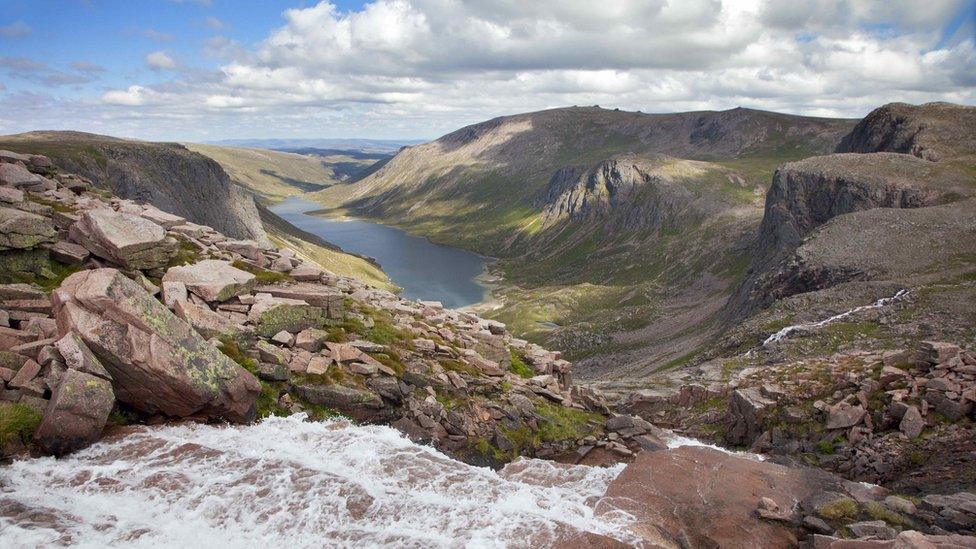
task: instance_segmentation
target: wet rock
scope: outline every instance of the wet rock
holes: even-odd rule
[[[676,540],[689,547],[785,547],[798,545],[792,526],[782,521],[763,520],[755,512],[759,498],[768,498],[780,509],[793,509],[794,503],[825,489],[841,485],[843,481],[827,473],[813,469],[789,468],[776,464],[751,460],[708,448],[687,447],[655,452],[641,452],[610,485],[599,507],[603,512],[624,511],[634,516],[640,526],[639,533],[649,545],[667,540],[664,546],[673,546]]]
[[[191,265],[173,267],[167,270],[162,280],[164,284],[168,282],[178,282],[183,283],[187,290],[209,302],[224,301],[238,295],[249,293],[254,284],[255,275],[233,267],[229,261],[207,259]]]
[[[138,410],[181,417],[197,414],[240,422],[251,420],[260,386],[254,377],[207,342],[188,324],[181,320],[137,284],[114,269],[97,269],[76,273],[68,277],[52,295],[58,327],[62,335],[74,330],[95,354],[112,376],[114,389],[118,399]]]
[[[294,387],[298,394],[305,400],[313,404],[335,409],[356,419],[363,420],[375,417],[384,406],[383,402],[379,395],[371,391],[352,388],[339,385],[326,385],[304,384]]]
[[[165,266],[175,252],[176,244],[174,240],[167,238],[165,230],[157,224],[138,216],[114,211],[106,208],[85,211],[78,221],[71,226],[69,233],[72,240],[82,245],[94,254],[113,263],[129,269],[151,269]]]
[[[49,218],[15,209],[0,207],[0,251],[14,249],[26,249],[33,248],[42,244],[55,241],[57,233]]]
[[[111,383],[105,379],[91,375],[79,370],[68,370],[62,377],[45,410],[43,418],[34,436],[34,440],[45,452],[56,455],[61,455],[84,447],[96,441],[100,434],[114,405],[114,396]]]

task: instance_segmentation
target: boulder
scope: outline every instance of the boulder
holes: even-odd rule
[[[329,336],[328,332],[316,328],[301,330],[296,336],[294,344],[297,347],[314,353],[321,350]]]
[[[52,258],[64,264],[71,265],[83,263],[88,258],[90,254],[88,250],[82,246],[77,244],[65,241],[58,241],[49,248],[50,252]]]
[[[220,301],[225,301],[235,296],[249,293],[255,281],[255,275],[234,267],[228,261],[208,259],[191,265],[171,267],[162,278],[163,283],[172,282],[182,282],[188,291],[209,302]]]
[[[244,326],[237,324],[231,320],[203,305],[198,305],[186,300],[180,300],[175,303],[174,311],[176,315],[188,323],[202,336],[207,339],[223,336],[235,337],[244,331]]]
[[[24,192],[18,189],[12,187],[0,186],[0,202],[12,204],[23,202],[25,198]]]
[[[276,297],[300,300],[317,307],[325,309],[330,319],[342,319],[344,294],[334,288],[319,284],[299,283],[279,286],[272,286],[268,285],[255,288],[255,292],[266,293]]]
[[[176,251],[176,241],[166,237],[166,232],[161,226],[141,217],[104,208],[85,211],[78,221],[70,227],[69,234],[72,240],[82,245],[95,255],[129,269],[150,269],[164,267]]]
[[[312,404],[332,408],[359,420],[375,419],[378,415],[378,410],[382,410],[384,406],[382,399],[379,395],[371,391],[358,389],[337,385],[304,384],[296,386],[295,389],[302,398]]]
[[[115,400],[111,383],[107,380],[78,370],[68,370],[62,376],[44,413],[43,418],[34,436],[34,440],[45,452],[56,455],[61,455],[84,447],[96,441],[105,425]]]
[[[39,215],[11,208],[0,207],[0,251],[11,249],[26,249],[33,248],[41,244],[55,241],[57,233],[50,219]],[[5,166],[10,164],[1,164]]]
[[[77,333],[71,332],[65,335],[54,344],[63,359],[66,366],[70,369],[76,370],[111,381],[112,377],[94,354],[88,347]]]
[[[726,439],[730,444],[747,445],[752,443],[764,429],[765,416],[768,409],[776,405],[774,400],[764,397],[758,389],[752,387],[735,390],[729,400],[729,413],[731,420],[725,434]]]
[[[252,306],[248,314],[249,321],[254,324],[256,333],[265,337],[271,337],[283,330],[294,333],[310,328],[319,328],[325,325],[329,319],[325,309],[312,306],[301,300],[273,297],[263,294],[257,294],[258,298]]]
[[[254,377],[206,341],[188,324],[177,317],[136,283],[115,269],[96,269],[76,273],[68,277],[52,295],[58,327],[61,334],[75,331],[99,359],[112,377],[116,398],[137,410],[180,417],[196,415],[245,423],[253,418],[260,385]]]
[[[910,439],[918,438],[925,426],[925,422],[916,406],[908,406],[903,415],[899,424],[899,430],[903,433]]]
[[[600,513],[608,514],[623,511],[636,518],[634,532],[642,537],[649,546],[679,547],[688,547],[792,547],[798,544],[789,522],[762,520],[756,512],[758,501],[766,497],[778,509],[793,510],[796,503],[822,490],[842,485],[846,482],[828,473],[810,468],[790,468],[777,464],[750,459],[710,448],[686,446],[674,449],[640,453],[611,483],[597,507]]]
[[[833,406],[829,407],[827,411],[828,417],[826,425],[827,429],[839,429],[851,427],[860,423],[866,413],[865,409],[860,406],[853,406],[844,402],[841,402]]]
[[[40,191],[51,190],[57,186],[54,182],[43,177],[30,172],[27,168],[19,164],[13,163],[2,163],[0,166],[0,185],[10,186],[33,191]]]
[[[167,230],[178,225],[184,224],[187,221],[183,218],[169,213],[147,204],[144,208],[138,215],[148,220],[153,222]]]

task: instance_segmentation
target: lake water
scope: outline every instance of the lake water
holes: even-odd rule
[[[458,308],[484,301],[487,289],[474,279],[484,273],[488,258],[466,250],[432,243],[428,240],[382,224],[357,219],[340,220],[311,215],[304,213],[322,209],[322,205],[308,200],[292,197],[272,207],[272,211],[302,230],[315,234],[349,252],[374,258],[395,284],[403,288],[402,296],[411,299],[441,301],[447,308]]]

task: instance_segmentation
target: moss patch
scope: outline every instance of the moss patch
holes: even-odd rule
[[[254,275],[257,282],[261,284],[270,284],[292,280],[292,277],[288,274],[272,271],[258,267],[243,261],[240,260],[232,262],[232,266],[238,269],[245,271]]]
[[[38,411],[25,405],[19,404],[12,404],[0,407],[0,445],[4,445],[18,438],[26,442],[33,434],[36,430],[42,419],[42,414]]]
[[[511,361],[509,366],[509,370],[522,378],[527,379],[534,376],[534,371],[515,350],[510,348]]]

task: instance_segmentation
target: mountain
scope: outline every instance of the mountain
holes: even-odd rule
[[[645,114],[577,106],[499,118],[464,128],[431,142],[406,148],[370,175],[313,194],[326,205],[396,225],[444,243],[468,248],[501,259],[495,266],[504,280],[498,291],[503,306],[483,313],[508,323],[517,333],[562,350],[578,360],[580,375],[639,376],[692,353],[716,333],[716,316],[750,263],[746,251],[761,220],[765,190],[775,167],[783,162],[831,152],[856,121],[802,117],[746,109],[670,114]]]
[[[98,182],[99,186],[118,196],[152,204],[159,208],[183,216],[196,223],[210,225],[230,236],[264,241],[266,237],[251,195],[233,183],[217,162],[175,143],[158,143],[122,139],[78,132],[42,131],[0,137],[0,148],[22,153],[47,155],[58,167]]]

